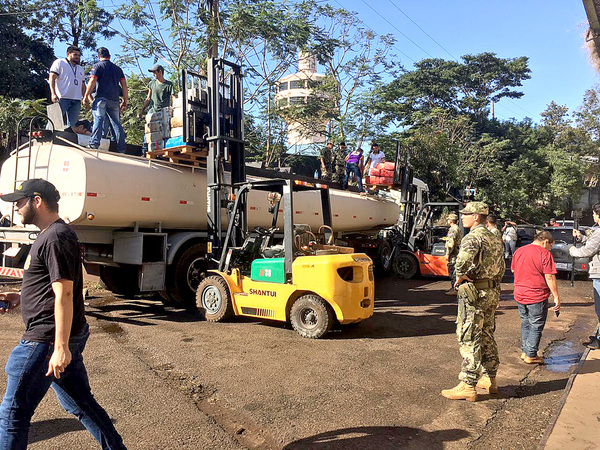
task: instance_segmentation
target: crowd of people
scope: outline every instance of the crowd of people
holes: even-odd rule
[[[367,176],[371,167],[375,167],[379,164],[385,162],[385,155],[376,142],[371,143],[371,150],[365,163],[364,158],[364,151],[360,148],[354,149],[352,148],[348,149],[345,142],[340,142],[336,151],[332,142],[328,142],[321,152],[319,160],[320,162],[320,178],[340,184],[344,189],[348,189],[349,183],[353,177],[360,193],[364,191],[363,178]]]
[[[63,117],[65,129],[80,134],[87,134],[91,136],[88,148],[98,149],[102,138],[107,136],[110,129],[116,144],[116,153],[126,153],[125,133],[121,123],[121,113],[128,107],[128,90],[126,78],[122,69],[111,61],[110,51],[104,46],[97,49],[98,62],[91,69],[87,86],[85,84],[85,71],[80,64],[81,52],[77,46],[68,46],[67,57],[55,60],[51,67],[48,81],[50,89],[52,102],[59,104]],[[171,106],[171,97],[174,92],[173,84],[164,78],[164,68],[158,64],[148,70],[155,76],[149,86],[147,96],[139,114],[141,118],[148,107],[149,114]],[[79,119],[82,103],[92,109],[93,125]]]

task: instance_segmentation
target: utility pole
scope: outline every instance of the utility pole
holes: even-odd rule
[[[208,55],[209,58],[218,58],[218,25],[219,5],[218,0],[207,0],[209,10],[212,20],[209,26],[209,34],[208,38],[209,42]]]

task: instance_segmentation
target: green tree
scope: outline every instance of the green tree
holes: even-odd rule
[[[26,117],[33,116],[45,113],[44,100],[25,100],[8,98],[0,95],[0,160],[4,160],[8,155],[9,151],[15,149],[16,145],[16,138],[17,126],[20,120]]]
[[[23,99],[46,98],[49,93],[46,82],[49,68],[54,58],[54,53],[51,47],[39,40],[32,38],[22,30],[28,26],[28,18],[21,15],[1,14],[12,11],[20,10],[19,3],[11,1],[0,0],[0,39],[2,43],[0,50],[0,95]]]

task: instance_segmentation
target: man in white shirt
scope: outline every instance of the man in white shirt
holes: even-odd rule
[[[379,145],[377,143],[373,142],[371,146],[371,152],[369,155],[365,166],[364,175],[367,176],[369,175],[369,169],[372,167],[376,167],[380,163],[385,162],[385,156],[384,152],[379,149]]]
[[[85,75],[83,67],[80,64],[81,53],[80,49],[74,46],[69,46],[67,50],[67,59],[61,58],[54,61],[50,69],[49,80],[51,95],[51,99],[53,103],[59,103],[64,119],[65,127],[73,126],[77,122],[81,106],[81,102],[85,89],[84,79]]]

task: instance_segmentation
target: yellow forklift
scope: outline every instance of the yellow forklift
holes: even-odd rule
[[[334,323],[345,324],[358,323],[373,315],[374,291],[373,262],[367,255],[353,252],[352,248],[333,245],[334,232],[332,227],[328,187],[287,179],[274,179],[244,183],[238,186],[236,199],[230,212],[230,220],[217,270],[209,272],[197,289],[197,306],[208,321],[216,322],[228,319],[235,315],[261,318],[291,323],[292,327],[303,337],[319,338],[325,335]],[[264,191],[270,204],[269,211],[272,215],[272,228],[255,227],[252,231],[244,229],[245,238],[241,246],[230,246],[236,228],[245,226],[245,198],[250,190]],[[307,225],[293,224],[293,192],[311,190],[320,192],[324,222],[314,233]],[[276,225],[281,204],[283,213],[283,237],[278,234]]]
[[[207,260],[217,269],[209,271],[196,290],[196,306],[209,322],[219,322],[235,316],[246,316],[288,322],[304,337],[319,338],[327,333],[335,321],[344,324],[357,323],[372,316],[374,299],[373,264],[367,255],[354,253],[352,248],[333,245],[334,233],[332,226],[328,186],[315,184],[292,175],[247,182],[243,117],[243,94],[241,69],[238,65],[219,59],[209,59],[206,83],[206,113],[192,109],[184,114],[184,142],[207,147]],[[294,225],[293,191],[317,191],[323,208],[323,226],[313,232],[308,226]],[[251,190],[264,192],[270,205],[271,228],[267,229],[259,227],[247,230],[247,196]],[[279,231],[276,224],[281,207],[283,212],[283,229]],[[223,212],[227,215],[229,223],[225,234],[222,225]],[[184,77],[201,75],[188,73]]]

